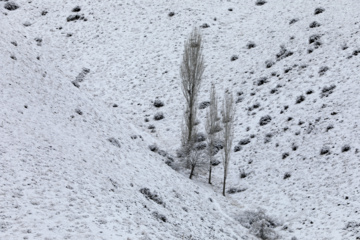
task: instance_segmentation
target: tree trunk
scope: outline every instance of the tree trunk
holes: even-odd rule
[[[211,181],[211,176],[212,170],[211,161],[210,163],[209,174],[209,178],[208,183],[211,184],[212,184]]]
[[[223,196],[225,196],[225,192],[226,178],[226,174],[224,174],[224,178],[223,187]]]
[[[191,168],[190,177],[188,178],[192,179],[193,173],[196,165],[192,165]]]

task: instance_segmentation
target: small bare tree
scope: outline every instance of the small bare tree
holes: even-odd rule
[[[225,189],[229,163],[230,161],[230,157],[232,144],[234,133],[233,135],[234,120],[235,110],[233,102],[233,98],[232,94],[228,91],[226,91],[224,95],[222,115],[223,133],[224,146],[223,151],[223,161],[224,169],[223,190],[223,196],[225,196]]]
[[[190,169],[191,169],[189,178],[192,179],[192,177],[194,173],[195,167],[203,163],[202,154],[202,152],[201,151],[196,149],[192,149],[189,156],[188,157],[190,164]]]
[[[216,92],[214,84],[212,84],[210,94],[210,106],[207,114],[206,125],[206,131],[208,135],[208,146],[209,168],[209,174],[208,183],[211,184],[212,164],[212,160],[213,160],[215,140],[217,135],[222,129],[220,125],[220,119],[218,113],[218,101],[216,96]]]
[[[184,123],[182,131],[182,142],[183,152],[185,156],[186,160],[186,165],[189,169],[190,165],[190,160],[189,156],[194,146],[196,133],[196,128],[195,124],[197,111],[196,110],[197,97],[199,92],[203,73],[205,69],[204,58],[202,52],[202,37],[198,29],[199,28],[194,28],[184,45],[184,50],[183,57],[180,69],[180,74],[182,82],[182,91],[184,96],[186,100],[186,106],[184,116]]]

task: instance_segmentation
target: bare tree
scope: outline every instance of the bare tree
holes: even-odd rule
[[[192,179],[192,177],[194,173],[195,167],[203,163],[203,158],[201,150],[194,149],[193,148],[188,157],[190,164],[191,169],[189,178]]]
[[[184,96],[186,100],[186,105],[184,117],[184,125],[182,131],[182,145],[185,156],[187,160],[186,165],[190,168],[190,158],[189,160],[190,153],[193,148],[195,140],[196,132],[195,121],[196,123],[196,108],[197,98],[199,91],[204,70],[205,70],[204,59],[202,52],[202,37],[198,29],[199,28],[194,28],[189,37],[185,42],[184,46],[184,50],[183,57],[180,69],[180,74],[182,82],[182,91]]]
[[[210,94],[210,106],[207,114],[206,125],[206,131],[208,135],[208,146],[209,168],[209,174],[208,183],[211,184],[212,164],[213,157],[214,153],[214,149],[215,141],[217,135],[222,129],[220,125],[220,119],[218,113],[218,101],[216,96],[216,92],[214,84],[212,84]]]
[[[233,102],[233,98],[232,94],[228,91],[226,91],[224,95],[222,115],[223,133],[224,146],[223,151],[223,161],[224,169],[223,190],[223,196],[225,196],[225,189],[229,163],[230,161],[230,157],[232,144],[234,133],[233,135],[234,118],[235,110]]]

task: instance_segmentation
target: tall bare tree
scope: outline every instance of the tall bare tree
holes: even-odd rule
[[[226,91],[224,95],[223,106],[222,114],[223,134],[224,145],[223,152],[224,177],[223,182],[223,196],[225,196],[225,192],[226,182],[228,171],[228,166],[229,166],[231,150],[234,133],[234,120],[235,110],[233,102],[233,98],[232,94],[228,91]]]
[[[200,32],[198,28],[194,28],[189,37],[185,42],[184,46],[184,50],[183,57],[180,69],[180,74],[182,82],[182,91],[184,96],[186,100],[186,105],[184,117],[184,125],[182,131],[182,145],[186,159],[186,163],[187,167],[190,167],[190,161],[189,157],[192,150],[194,146],[196,133],[196,128],[195,124],[196,120],[196,108],[197,98],[200,88],[203,73],[205,69],[203,53],[202,52],[203,47],[202,44],[202,37]]]
[[[208,135],[208,146],[209,168],[209,174],[208,183],[211,184],[212,165],[213,155],[214,155],[215,141],[217,135],[222,129],[220,125],[220,119],[218,113],[218,102],[216,94],[216,92],[214,84],[212,84],[210,92],[210,106],[207,114],[206,125],[206,131]]]

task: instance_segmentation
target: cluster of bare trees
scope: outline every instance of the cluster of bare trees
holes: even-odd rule
[[[184,114],[184,120],[182,130],[182,150],[185,166],[190,169],[190,179],[192,178],[195,169],[199,164],[204,162],[204,154],[209,159],[209,174],[208,183],[211,184],[212,165],[216,140],[220,138],[223,142],[223,163],[224,167],[223,194],[225,197],[225,189],[233,137],[234,107],[232,94],[228,91],[225,92],[222,106],[221,117],[219,113],[215,85],[212,83],[210,94],[210,106],[207,114],[207,118],[205,126],[208,137],[206,154],[198,150],[195,145],[198,131],[196,122],[197,108],[197,100],[205,67],[203,54],[202,37],[198,29],[195,28],[185,43],[183,57],[180,70],[182,89],[183,94],[186,100],[186,106]]]

